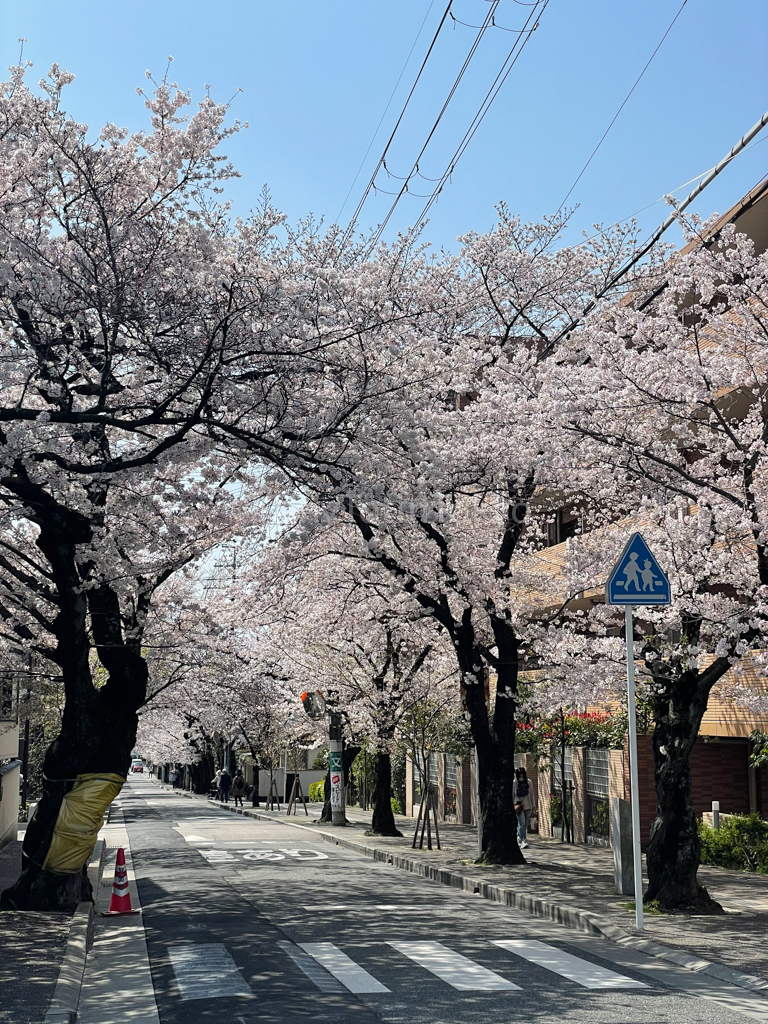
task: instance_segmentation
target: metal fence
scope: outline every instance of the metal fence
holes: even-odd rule
[[[609,803],[610,787],[610,752],[606,749],[586,748],[586,789],[585,812],[586,833],[587,837],[600,842],[608,842],[610,835],[610,807]]]
[[[457,757],[453,754],[445,754],[445,783],[444,812],[447,817],[457,816]]]
[[[552,776],[550,810],[552,830],[552,834],[570,842],[574,842],[573,819],[573,748],[566,747],[564,753],[564,781],[562,770],[561,758],[563,751],[557,747],[552,748]]]

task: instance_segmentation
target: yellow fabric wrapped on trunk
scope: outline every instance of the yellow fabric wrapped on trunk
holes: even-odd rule
[[[127,779],[119,775],[108,772],[77,775],[73,788],[64,796],[57,818],[51,843],[43,865],[43,869],[59,874],[72,874],[78,872],[88,861],[95,845],[99,831],[103,823],[103,814],[121,790]]]

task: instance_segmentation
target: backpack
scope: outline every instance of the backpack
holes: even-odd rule
[[[517,781],[516,790],[516,795],[520,798],[527,796],[529,792],[529,783],[527,779]]]

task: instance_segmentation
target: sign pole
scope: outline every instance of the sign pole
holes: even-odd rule
[[[631,802],[633,847],[636,925],[638,930],[643,930],[643,893],[639,809],[639,784],[634,667],[633,636],[633,605],[625,605],[625,624],[628,692],[628,708],[630,756]]]

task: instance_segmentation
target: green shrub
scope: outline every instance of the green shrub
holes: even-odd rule
[[[323,747],[315,755],[311,768],[315,770],[328,770],[329,766],[329,747]]]
[[[698,824],[701,847],[701,862],[735,870],[768,873],[768,822],[762,819],[756,813],[746,815],[734,815],[722,818],[720,827],[715,829],[701,820]]]
[[[562,801],[560,797],[554,794],[550,794],[550,813],[551,825],[554,827],[562,827],[563,823],[562,806]]]
[[[391,796],[391,806],[393,814],[401,815],[405,813],[400,802],[399,799],[394,796]]]
[[[324,780],[320,780],[310,784],[307,795],[310,802],[324,802]]]

